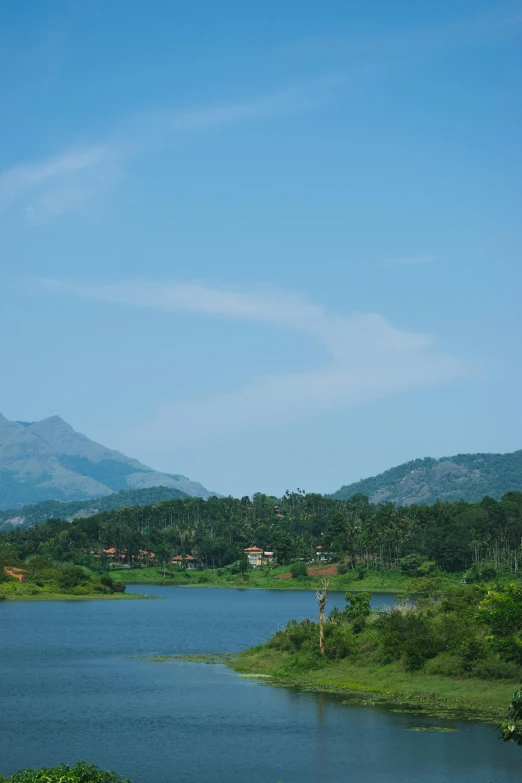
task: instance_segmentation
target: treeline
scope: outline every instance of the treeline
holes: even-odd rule
[[[131,490],[124,490],[102,497],[67,502],[55,500],[47,500],[31,505],[27,505],[19,509],[0,510],[0,530],[8,530],[19,527],[20,530],[51,518],[64,519],[70,519],[76,516],[85,518],[94,514],[126,507],[147,506],[160,502],[179,499],[189,497],[186,493],[174,488],[160,486]]]
[[[312,560],[318,544],[336,560],[344,560],[343,568],[395,569],[408,556],[442,571],[461,572],[472,567],[479,571],[483,564],[517,574],[522,553],[522,493],[510,492],[499,501],[486,497],[478,503],[461,502],[399,507],[390,504],[372,505],[364,495],[354,496],[347,502],[298,491],[276,498],[257,493],[251,498],[187,498],[140,507],[112,510],[70,523],[53,519],[26,529],[0,533],[0,543],[24,560],[37,554],[52,561],[94,566],[101,561],[94,555],[112,546],[123,552],[129,564],[137,559],[141,550],[154,552],[156,564],[167,563],[174,555],[195,554],[203,566],[219,568],[238,561],[245,547],[253,545],[274,552],[278,563],[283,565],[299,560]]]

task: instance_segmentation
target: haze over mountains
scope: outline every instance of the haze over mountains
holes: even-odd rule
[[[207,498],[213,494],[199,483],[192,481],[183,475],[160,473],[117,451],[107,448],[76,431],[58,416],[53,416],[37,422],[10,421],[0,414],[0,509],[13,509],[47,500],[79,500],[105,496],[122,490],[139,489],[161,486],[179,490],[187,495]]]
[[[431,504],[438,500],[447,501],[465,500],[469,502],[477,502],[487,495],[497,500],[510,491],[522,491],[522,449],[512,453],[502,454],[460,454],[452,457],[419,459],[404,463],[379,475],[344,486],[329,497],[345,500],[358,493],[366,494],[372,503],[392,502],[398,505]]]

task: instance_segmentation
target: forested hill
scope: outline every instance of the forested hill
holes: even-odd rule
[[[464,500],[475,503],[487,495],[497,500],[510,491],[522,491],[522,450],[507,454],[464,454],[438,459],[428,458],[414,460],[388,470],[377,476],[346,485],[330,496],[335,499],[347,500],[354,495],[361,493],[367,495],[372,503],[376,504],[388,502],[404,506],[415,504],[434,504],[437,500],[448,501]]]
[[[375,573],[406,567],[418,576],[431,574],[434,569],[458,573],[473,566],[477,570],[487,563],[488,573],[514,574],[520,579],[522,556],[522,493],[510,492],[500,502],[487,497],[475,505],[462,502],[396,508],[392,504],[370,505],[366,496],[358,495],[347,501],[332,500],[316,494],[288,493],[280,499],[259,494],[251,498],[187,498],[154,504],[144,508],[123,508],[68,522],[55,519],[29,527],[0,534],[0,549],[28,563],[36,555],[51,562],[87,566],[95,570],[101,568],[103,551],[113,547],[121,551],[128,566],[138,561],[141,553],[154,553],[154,563],[169,570],[173,556],[192,555],[205,567],[232,568],[244,557],[244,549],[253,545],[274,553],[277,564],[285,565],[297,560],[313,561],[319,541],[328,558],[350,568],[369,569]]]
[[[49,500],[33,505],[29,505],[17,510],[0,511],[0,530],[8,530],[16,528],[22,529],[51,518],[66,520],[70,520],[74,518],[87,518],[98,513],[108,512],[123,508],[142,507],[166,501],[187,498],[187,494],[177,489],[161,486],[137,490],[121,491],[104,497],[80,501],[64,502]]]

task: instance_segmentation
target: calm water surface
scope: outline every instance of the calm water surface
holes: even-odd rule
[[[182,663],[152,664],[131,655],[230,652],[261,642],[290,619],[316,615],[314,593],[131,586],[131,591],[164,596],[162,601],[0,603],[0,774],[9,774],[22,767],[72,763],[81,758],[116,770],[136,783],[390,783],[520,783],[522,779],[522,749],[499,743],[491,726],[392,713],[381,708],[347,706],[335,695],[301,693],[267,686],[235,675],[225,667]],[[455,733],[415,733],[410,727],[435,725],[457,728]],[[374,596],[374,606],[390,603],[390,596]],[[333,595],[328,606],[343,605],[342,595]]]

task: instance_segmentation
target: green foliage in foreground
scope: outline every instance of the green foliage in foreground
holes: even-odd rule
[[[500,738],[506,742],[512,741],[519,745],[522,745],[522,690],[518,690],[514,693],[508,716],[508,720],[502,723],[500,727],[499,734]]]
[[[53,768],[31,769],[19,771],[9,778],[0,777],[0,783],[131,783],[127,780],[123,780],[118,774],[108,771],[102,771],[94,764],[90,764],[80,761],[73,767],[63,765]]]
[[[370,611],[370,594],[347,594],[348,606],[342,611],[334,608],[325,625],[325,656],[319,654],[319,625],[311,620],[292,621],[270,638],[264,647],[281,653],[281,674],[293,675],[314,670],[345,659],[355,663],[376,665],[384,669],[391,664],[405,672],[423,672],[427,675],[519,682],[522,677],[522,588],[517,585],[498,586],[490,589],[483,585],[456,587],[437,599],[417,595],[387,611]]]

